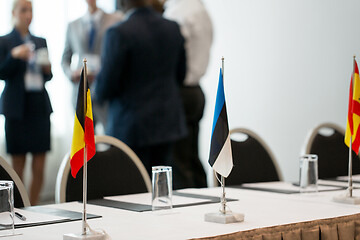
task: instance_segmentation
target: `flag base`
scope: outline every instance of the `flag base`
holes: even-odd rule
[[[219,212],[217,213],[209,213],[205,214],[204,220],[207,222],[221,223],[224,224],[239,222],[245,221],[244,220],[244,214],[238,213],[229,213],[223,214]]]
[[[68,234],[64,234],[63,236],[63,240],[105,240],[107,239],[107,235],[105,233],[99,232],[101,233],[95,232],[97,233],[89,232],[85,235],[79,234],[71,234],[73,233]]]
[[[351,197],[346,195],[338,195],[340,196],[335,196],[333,197],[333,201],[340,203],[342,203],[356,205],[360,204],[360,198],[358,197],[353,197],[355,196]]]

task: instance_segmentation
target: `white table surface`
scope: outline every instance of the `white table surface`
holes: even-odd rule
[[[88,213],[102,215],[102,218],[88,220],[89,225],[94,229],[103,229],[111,236],[113,240],[122,239],[184,239],[205,237],[226,234],[240,231],[272,226],[349,215],[360,213],[360,207],[332,202],[331,198],[335,195],[341,194],[343,191],[333,191],[310,194],[283,194],[260,191],[226,188],[227,198],[239,199],[239,201],[229,202],[228,205],[232,211],[245,214],[245,221],[240,223],[226,224],[209,223],[204,221],[204,214],[218,211],[220,204],[209,204],[180,208],[175,208],[171,214],[161,215],[150,212],[137,212],[91,205],[87,207]],[[16,233],[22,233],[22,236],[0,238],[5,239],[43,240],[62,239],[64,233],[81,233],[81,221],[65,223],[16,229]],[[207,188],[205,189],[187,189],[182,191],[189,193],[217,196],[221,194],[221,188]],[[82,204],[75,202],[54,205],[47,205],[46,207],[58,208],[81,212]],[[143,193],[139,198],[149,199],[149,195]],[[360,190],[354,190],[354,196],[360,196]]]

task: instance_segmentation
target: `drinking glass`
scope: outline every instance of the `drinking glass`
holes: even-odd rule
[[[172,209],[172,167],[168,166],[155,166],[153,167],[152,168],[152,209],[153,211],[160,210],[167,210]]]
[[[318,190],[318,156],[314,154],[308,154],[300,157],[300,192],[304,193],[313,192],[317,192]]]
[[[13,185],[14,185],[13,181],[0,181],[0,236],[13,235],[14,235],[14,204],[13,189],[14,189]]]

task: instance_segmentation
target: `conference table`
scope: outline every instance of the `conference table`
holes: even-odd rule
[[[246,218],[243,222],[224,224],[204,222],[204,214],[220,211],[220,203],[213,200],[222,194],[221,188],[186,189],[175,192],[173,198],[175,207],[169,211],[154,212],[145,210],[136,211],[114,207],[102,206],[100,201],[87,205],[87,212],[101,217],[89,219],[88,224],[94,229],[103,229],[113,240],[122,239],[236,239],[282,239],[286,240],[307,239],[360,239],[360,206],[332,202],[332,197],[345,192],[343,183],[332,181],[323,181],[319,186],[319,193],[299,193],[298,188],[290,183],[278,182],[251,184],[226,188],[226,197],[230,199],[227,203],[230,211],[244,214]],[[65,233],[80,233],[82,221],[69,221],[63,223],[49,224],[15,229],[15,233],[20,234],[14,237],[6,237],[1,239],[48,240],[61,240]],[[124,203],[129,202],[131,206],[138,206],[150,205],[151,193],[110,197],[106,198],[108,202],[117,202]],[[81,212],[83,204],[79,202],[70,202],[68,203],[46,205],[37,208],[42,208]],[[360,196],[360,189],[354,188],[354,196]],[[22,214],[29,214],[30,211],[22,210]]]

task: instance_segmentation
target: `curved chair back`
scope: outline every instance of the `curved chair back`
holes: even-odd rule
[[[320,179],[331,178],[339,176],[344,176],[348,175],[348,170],[349,148],[345,145],[344,140],[345,130],[341,127],[335,124],[331,123],[323,123],[311,130],[306,138],[302,154],[318,154],[318,175]],[[360,165],[359,158],[354,151],[352,154],[353,161],[352,162],[353,170],[353,174],[360,174]]]
[[[230,135],[234,166],[230,174],[226,180],[226,185],[239,185],[244,183],[248,183],[272,181],[277,181],[282,180],[282,176],[280,170],[272,152],[265,142],[254,132],[245,128],[237,128],[230,131]],[[241,139],[235,138],[240,135]]]
[[[10,180],[14,182],[14,206],[18,208],[22,207],[26,207],[30,206],[30,203],[27,191],[26,191],[25,187],[20,178],[15,171],[10,165],[4,158],[0,157],[0,180]]]
[[[88,178],[87,197],[89,200],[102,198],[108,196],[147,192],[151,192],[151,182],[145,167],[135,153],[123,142],[113,137],[107,136],[95,136],[95,141],[97,150],[95,155],[88,163]],[[55,196],[56,203],[82,200],[82,186],[83,170],[79,171],[75,179],[71,176],[70,169],[70,164],[69,153],[64,158],[59,170],[56,183]]]

